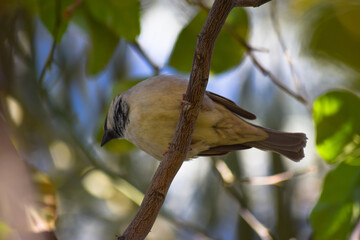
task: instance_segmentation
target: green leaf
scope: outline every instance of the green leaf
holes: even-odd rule
[[[111,30],[119,37],[123,37],[129,41],[134,41],[136,37],[140,32],[140,4],[138,0],[122,1],[124,0],[107,0],[103,1],[93,0],[86,0],[85,3],[91,15],[100,23],[101,23]]]
[[[114,52],[119,42],[120,38],[112,31],[106,26],[102,23],[93,18],[91,14],[88,13],[87,9],[80,8],[76,13],[74,17],[74,21],[87,31],[90,37],[91,44],[90,48],[88,52],[87,65],[87,72],[90,74],[95,74],[104,69],[113,55]]]
[[[65,17],[63,13],[68,6],[72,3],[72,0],[39,0],[37,1],[38,5],[40,18],[43,23],[51,34],[55,38],[56,42],[59,42],[67,28],[68,24],[68,20]]]
[[[313,237],[316,240],[326,240],[330,239],[335,240],[348,239],[360,215],[359,207],[360,199],[360,167],[350,166],[345,163],[341,163],[327,175],[325,179],[322,193],[312,212],[310,220],[314,230]]]
[[[360,105],[360,101],[359,97],[352,93],[347,91],[331,91],[317,98],[313,106],[313,115],[317,133],[316,140],[317,149],[323,159],[330,163],[334,163],[342,160],[353,153],[359,151],[360,147],[360,113],[357,109]],[[360,162],[357,158],[351,162],[360,164]]]
[[[204,11],[200,11],[195,17],[181,32],[178,38],[171,56],[169,64],[180,71],[187,72],[191,72],[191,64],[193,59],[197,37],[205,21],[207,15]],[[244,49],[238,41],[232,36],[228,30],[223,29],[220,33],[216,42],[212,59],[211,70],[215,73],[219,73],[227,70],[237,65],[242,59],[244,55]],[[233,31],[244,39],[247,39],[249,27],[248,24],[248,17],[246,11],[241,8],[234,8],[225,22],[230,25]]]
[[[349,0],[345,1],[341,0],[336,0],[332,1],[322,1],[307,12],[306,18],[308,23],[305,30],[308,41],[304,44],[304,50],[308,52],[319,59],[330,61],[337,61],[343,63],[357,71],[360,72],[360,29],[358,25],[360,21],[360,6],[356,0]]]

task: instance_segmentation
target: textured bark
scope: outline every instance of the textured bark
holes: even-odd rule
[[[200,108],[200,103],[202,102],[208,81],[211,60],[215,42],[218,35],[228,15],[237,2],[233,0],[215,0],[202,29],[198,36],[193,61],[189,84],[186,93],[175,133],[166,155],[160,164],[152,180],[141,205],[138,212],[133,220],[123,234],[118,240],[133,239],[144,239],[149,232],[164,201],[169,188],[172,181],[181,166],[190,146],[191,138]]]

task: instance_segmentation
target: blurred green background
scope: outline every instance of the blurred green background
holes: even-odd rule
[[[140,81],[157,74],[177,74],[188,78],[197,36],[205,20],[211,1],[181,0],[98,1],[94,0],[0,0],[0,239],[88,239],[115,239],[115,234],[121,234],[135,215],[158,163],[125,140],[115,140],[100,149],[103,121],[112,98]],[[164,205],[147,239],[268,239],[251,223],[244,221],[244,211],[251,213],[275,239],[359,239],[360,233],[359,210],[360,192],[360,3],[356,0],[291,0],[285,1],[273,1],[258,8],[237,8],[232,11],[216,43],[211,68],[211,74],[208,89],[231,99],[257,115],[256,123],[271,128],[294,132],[305,132],[309,138],[304,159],[299,163],[294,163],[277,155],[252,149],[213,159],[201,158],[185,162],[174,180]],[[277,87],[270,79],[268,71],[292,91],[306,100],[302,102]]]

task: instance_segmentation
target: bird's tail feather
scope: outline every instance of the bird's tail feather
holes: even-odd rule
[[[243,145],[258,148],[264,150],[269,150],[280,154],[296,162],[301,160],[304,156],[304,148],[306,145],[307,138],[305,134],[301,133],[289,133],[278,131],[257,126],[267,132],[269,136],[266,140],[262,141],[244,143]]]

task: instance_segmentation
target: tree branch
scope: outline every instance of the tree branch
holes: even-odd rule
[[[280,25],[278,20],[277,7],[276,1],[273,1],[270,5],[270,11],[271,21],[283,52],[289,65],[290,70],[293,81],[296,88],[298,92],[302,92],[305,96],[304,99],[305,99],[309,98],[306,92],[302,87],[297,74],[296,73],[293,61],[288,49],[286,46],[284,39],[281,33]],[[303,103],[307,106],[309,106],[309,102],[308,101],[304,102]]]
[[[210,70],[210,64],[216,39],[228,15],[235,4],[234,0],[215,0],[197,40],[190,77],[189,83],[184,100],[189,103],[183,104],[175,133],[170,145],[169,150],[156,171],[137,214],[123,234],[118,240],[133,239],[144,239],[149,232],[164,201],[171,183],[186,157],[189,147],[196,120],[198,115],[207,84]]]
[[[238,7],[258,7],[272,0],[235,0],[235,6]]]

